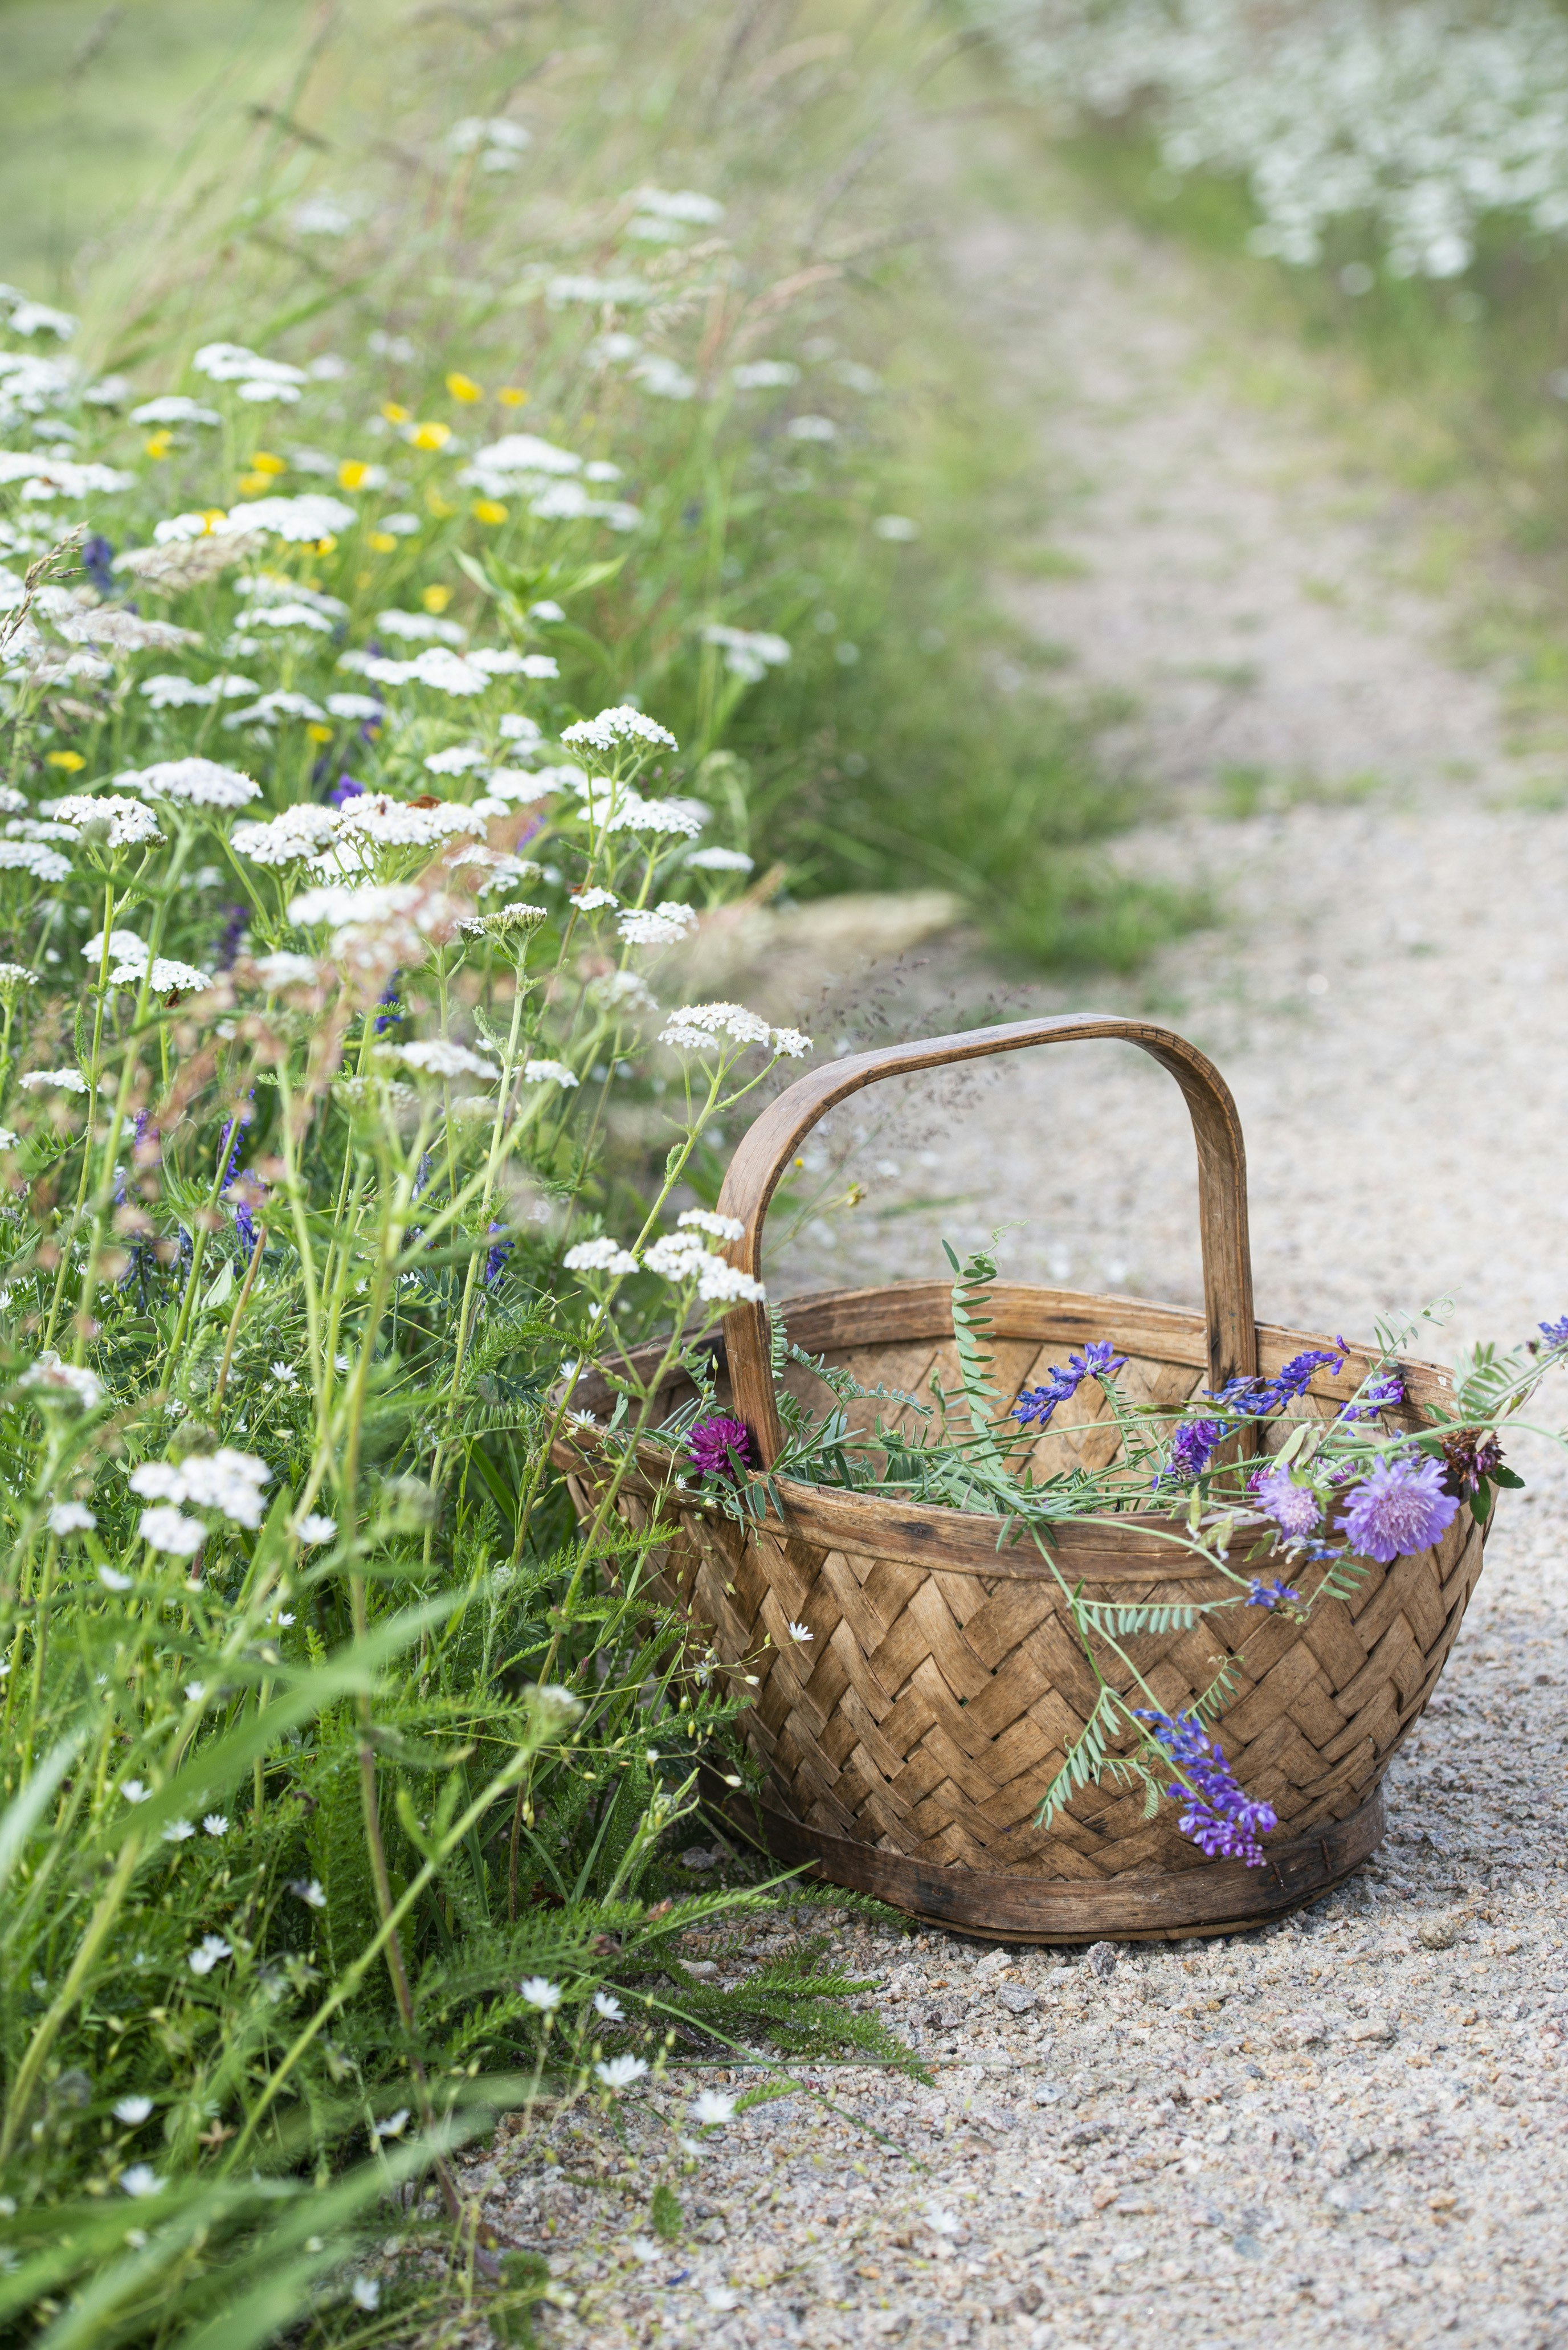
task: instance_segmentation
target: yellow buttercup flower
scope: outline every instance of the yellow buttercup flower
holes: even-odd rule
[[[254,453],[250,462],[252,470],[256,473],[271,476],[281,475],[288,470],[286,461],[272,452],[258,451]]]
[[[173,434],[169,430],[161,430],[150,435],[143,446],[147,456],[155,460],[162,460],[168,457],[174,445]]]
[[[319,556],[328,555],[336,549],[337,543],[336,536],[332,534],[327,534],[318,540],[310,544],[312,552]],[[311,582],[312,587],[319,588],[319,582]]]
[[[362,486],[370,471],[370,466],[366,461],[346,460],[339,464],[337,474],[339,485],[346,490],[354,491]]]
[[[369,539],[370,547],[379,554],[389,554],[395,551],[398,544],[396,536],[384,531],[371,533]]]
[[[529,392],[521,387],[505,386],[498,390],[496,399],[501,404],[510,407],[516,407],[528,403]]]
[[[317,722],[308,723],[306,730],[308,739],[320,744],[329,743],[333,738],[333,729],[328,725]]]
[[[452,439],[452,429],[440,421],[429,421],[417,425],[410,437],[411,445],[422,451],[439,451]]]
[[[265,473],[251,471],[241,474],[238,479],[238,488],[247,496],[256,496],[270,489],[273,477]]]
[[[398,402],[389,401],[382,405],[380,412],[385,419],[395,425],[399,425],[408,422],[410,418],[410,411]]]
[[[48,753],[46,758],[47,764],[68,773],[79,772],[86,764],[86,759],[75,751],[66,750]]]
[[[201,510],[201,518],[204,525],[206,533],[210,534],[217,524],[226,519],[226,510],[219,508]]]
[[[503,504],[493,499],[483,498],[474,501],[472,511],[475,518],[484,525],[497,525],[504,523],[508,517],[508,508]]]
[[[453,399],[465,403],[477,402],[484,398],[483,388],[470,377],[458,371],[448,372],[445,378],[446,389]]]
[[[452,591],[449,587],[438,584],[427,587],[422,592],[421,601],[426,611],[435,615],[441,613],[451,601]]]
[[[436,518],[442,519],[452,516],[456,511],[456,507],[432,488],[427,491],[425,501],[429,512]]]

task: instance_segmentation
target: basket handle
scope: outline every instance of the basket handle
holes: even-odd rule
[[[846,1056],[802,1076],[765,1108],[742,1137],[728,1170],[717,1205],[744,1226],[742,1237],[727,1249],[731,1262],[754,1277],[760,1275],[762,1228],[774,1190],[803,1139],[830,1109],[852,1094],[884,1078],[1045,1044],[1109,1039],[1135,1044],[1161,1064],[1180,1086],[1191,1117],[1199,1162],[1199,1205],[1210,1386],[1256,1373],[1258,1360],[1249,1237],[1244,1146],[1233,1097],[1214,1065],[1178,1033],[1161,1024],[1088,1014],[1021,1021]],[[742,1304],[725,1315],[723,1329],[734,1406],[751,1431],[760,1466],[772,1466],[785,1440],[773,1395],[767,1312],[762,1304]]]

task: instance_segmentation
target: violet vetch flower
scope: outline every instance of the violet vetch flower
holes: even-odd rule
[[[1179,1426],[1172,1438],[1168,1461],[1165,1468],[1157,1473],[1154,1482],[1156,1488],[1168,1483],[1190,1484],[1206,1471],[1211,1456],[1227,1434],[1226,1423],[1218,1419],[1187,1421]]]
[[[1431,1546],[1449,1526],[1459,1509],[1459,1500],[1443,1489],[1443,1465],[1431,1458],[1381,1455],[1351,1495],[1343,1523],[1351,1550],[1384,1564]]]
[[[493,1243],[486,1254],[483,1280],[485,1287],[493,1287],[499,1279],[514,1245],[514,1242],[509,1239]],[[506,1227],[502,1223],[493,1220],[488,1226],[489,1234],[504,1232]]]
[[[1277,1815],[1270,1804],[1247,1798],[1221,1752],[1193,1711],[1175,1717],[1155,1711],[1137,1710],[1136,1718],[1148,1725],[1156,1742],[1185,1777],[1167,1789],[1171,1799],[1185,1803],[1179,1827],[1210,1858],[1241,1859],[1250,1866],[1260,1866],[1265,1858],[1259,1838],[1277,1826]]]
[[[113,572],[114,550],[112,543],[100,535],[95,534],[85,540],[80,549],[81,567],[100,596],[109,597],[116,592],[117,583]]]
[[[1247,1605],[1271,1610],[1282,1604],[1300,1604],[1301,1595],[1298,1590],[1278,1579],[1267,1586],[1257,1578],[1251,1583]]]
[[[221,972],[232,969],[235,962],[249,922],[250,913],[248,907],[235,902],[226,909],[224,924],[219,939],[215,959],[216,969]]]
[[[1300,1541],[1313,1533],[1320,1522],[1322,1512],[1318,1497],[1310,1488],[1294,1482],[1287,1468],[1272,1467],[1258,1471],[1251,1481],[1251,1490],[1261,1510],[1274,1522],[1288,1541]]]
[[[749,1434],[743,1421],[736,1418],[713,1415],[694,1424],[687,1439],[688,1452],[696,1470],[702,1475],[714,1474],[739,1483],[741,1471],[748,1466]]]
[[[1086,1378],[1109,1378],[1127,1359],[1115,1355],[1110,1342],[1090,1342],[1080,1351],[1070,1352],[1066,1365],[1052,1367],[1042,1385],[1022,1390],[1011,1413],[1023,1427],[1047,1425],[1056,1406],[1071,1399]]]
[[[1568,1345],[1568,1315],[1552,1322],[1542,1321],[1538,1326],[1548,1345],[1552,1347]]]
[[[337,783],[327,795],[327,804],[340,808],[347,801],[363,795],[365,787],[348,774],[340,772]]]
[[[1355,1423],[1374,1418],[1379,1410],[1395,1407],[1405,1402],[1405,1389],[1402,1378],[1397,1372],[1389,1372],[1373,1380],[1366,1388],[1359,1400],[1344,1406],[1336,1418],[1343,1423]]]
[[[378,1036],[399,1024],[404,1016],[399,995],[399,982],[401,974],[394,972],[379,999],[382,1009],[374,1022],[374,1032]]]
[[[1306,1351],[1292,1358],[1272,1379],[1265,1380],[1257,1377],[1235,1378],[1212,1396],[1212,1399],[1246,1417],[1266,1417],[1301,1398],[1318,1371],[1326,1367],[1335,1373],[1342,1369],[1349,1349],[1341,1339],[1334,1349]]]

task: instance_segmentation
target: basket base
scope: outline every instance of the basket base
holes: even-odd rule
[[[919,1919],[981,1939],[1079,1946],[1105,1940],[1171,1940],[1259,1929],[1322,1896],[1366,1859],[1382,1840],[1386,1825],[1383,1792],[1378,1786],[1355,1813],[1308,1835],[1265,1847],[1269,1857],[1259,1869],[1233,1862],[1207,1863],[1167,1874],[1129,1875],[1092,1884],[1034,1879],[1022,1874],[992,1875],[912,1861],[909,1857],[807,1828],[764,1806],[761,1816],[774,1857],[791,1866],[809,1865],[826,1880],[868,1895]]]

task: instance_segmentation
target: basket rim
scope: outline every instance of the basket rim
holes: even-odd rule
[[[1008,1522],[981,1513],[851,1492],[781,1477],[772,1481],[781,1506],[753,1523],[757,1532],[950,1573],[1031,1581],[1089,1575],[1099,1580],[1222,1585],[1214,1571],[1153,1530],[1143,1513],[1097,1520],[1064,1520],[1055,1526],[1055,1562],[1019,1548],[1003,1548]],[[1204,1317],[1185,1308],[1131,1298],[1019,1284],[997,1284],[992,1290],[992,1337],[1007,1337],[1006,1314],[1028,1307],[1054,1320],[1081,1317],[1103,1334],[1109,1315],[1161,1324],[1166,1337],[1189,1336],[1196,1367],[1207,1363]],[[877,1302],[891,1302],[901,1323],[918,1305],[951,1305],[950,1283],[909,1282],[807,1294],[780,1304],[789,1326],[811,1344],[813,1319],[835,1327]],[[1452,1395],[1449,1377],[1440,1366],[1397,1356],[1408,1402],[1418,1408]],[[554,1448],[558,1467],[587,1467],[605,1431],[575,1414],[563,1427]],[[1258,1323],[1260,1362],[1339,1344],[1320,1335]],[[1308,1390],[1348,1399],[1381,1354],[1352,1346],[1341,1374],[1316,1378]],[[638,1464],[651,1489],[668,1487],[677,1455],[646,1437],[636,1445]],[[1226,1551],[1228,1558],[1250,1549],[1269,1520],[1249,1513],[1239,1517]],[[633,1364],[656,1366],[666,1342],[656,1340],[630,1351]],[[722,1515],[716,1504],[687,1492],[680,1505],[714,1521]],[[596,1386],[607,1396],[599,1374],[588,1372],[576,1391],[588,1401]],[[876,1343],[876,1331],[861,1334],[855,1343]],[[722,1361],[722,1339],[712,1339],[714,1357]],[[815,1340],[818,1347],[844,1342],[832,1336]],[[563,1392],[559,1384],[549,1394],[554,1406]]]

